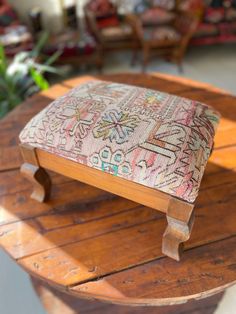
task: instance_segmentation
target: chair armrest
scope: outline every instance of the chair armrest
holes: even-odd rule
[[[188,46],[189,42],[196,30],[198,26],[199,22],[200,19],[196,16],[192,14],[190,14],[186,12],[182,12],[178,14],[173,26],[175,27],[175,28],[181,35],[180,45],[174,50],[174,54],[179,55],[183,55],[185,52]]]
[[[134,36],[141,41],[143,40],[143,30],[142,23],[140,19],[137,15],[131,14],[129,14],[125,16],[125,22],[131,26],[133,30]]]

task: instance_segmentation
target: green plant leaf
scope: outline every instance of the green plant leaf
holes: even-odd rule
[[[26,51],[21,51],[23,52],[19,52],[14,56],[13,61],[13,63],[19,63],[23,62],[29,58],[30,56],[30,52]]]
[[[49,88],[49,84],[46,79],[45,79],[41,73],[36,70],[32,68],[30,71],[32,77],[35,83],[41,90],[45,90]]]
[[[35,83],[31,75],[29,76],[28,76],[22,80],[17,83],[18,87],[18,93],[20,96],[20,97],[24,99],[28,97],[28,90],[31,89],[32,86],[34,86],[36,87]],[[37,92],[39,90],[38,86],[37,88]]]
[[[45,31],[46,32],[43,32],[34,48],[33,49],[31,53],[31,56],[36,57],[34,58],[38,57],[43,48],[48,40],[49,36],[49,33]]]
[[[46,60],[45,64],[41,64],[42,58],[41,50],[48,40],[48,33],[44,32],[35,47],[31,52],[21,52],[15,55],[12,61],[8,62],[5,55],[4,47],[0,44],[0,118],[4,116],[9,111],[19,104],[25,99],[40,90],[46,90],[49,86],[48,81],[44,78],[43,73],[50,72],[50,73],[61,74],[59,70],[51,65],[57,60],[61,53],[62,52],[58,51]]]
[[[63,51],[59,50],[57,51],[46,60],[45,65],[49,65],[47,66],[51,65],[61,56],[62,52]]]
[[[34,83],[34,85],[30,86],[27,90],[24,95],[26,96],[24,97],[29,97],[38,92],[39,90],[38,85],[37,87]]]
[[[5,81],[3,77],[0,77],[0,90],[1,92],[7,90],[8,89],[8,85],[6,81],[6,79]]]
[[[38,71],[41,73],[46,72],[50,73],[59,74],[60,72],[57,68],[43,64],[34,63],[34,65],[33,65],[37,70]]]
[[[14,108],[18,105],[23,101],[23,99],[19,97],[19,95],[15,93],[13,93],[15,94],[11,93],[9,99],[8,98],[9,104],[9,106],[10,110]]]
[[[5,76],[7,67],[7,63],[4,49],[3,45],[0,44],[0,72],[2,76]]]
[[[2,118],[9,110],[9,104],[7,100],[0,100],[0,118]]]

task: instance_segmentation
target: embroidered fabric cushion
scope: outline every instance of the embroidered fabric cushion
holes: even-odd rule
[[[89,34],[85,33],[83,39],[78,37],[78,32],[71,31],[61,35],[58,35],[51,39],[49,44],[43,49],[43,52],[47,55],[51,55],[55,53],[56,51],[60,50],[61,52],[59,59],[61,60],[70,57],[76,56],[89,55],[95,52],[96,50],[97,45],[95,39]]]
[[[120,23],[117,15],[113,15],[113,16],[97,19],[97,24],[100,29],[102,29],[108,27],[114,27],[119,25]]]
[[[132,34],[132,29],[130,25],[123,23],[122,23],[118,26],[102,28],[101,33],[106,41],[110,41],[126,39],[130,39]]]
[[[224,8],[220,7],[218,8],[214,8],[208,7],[205,12],[205,16],[204,18],[205,22],[212,23],[219,23],[224,20],[225,11]]]
[[[214,24],[208,23],[200,23],[193,37],[197,37],[212,36],[218,35],[219,33],[218,27]]]
[[[228,8],[225,12],[225,17],[226,21],[231,21],[229,22],[234,21],[236,20],[236,8],[232,7],[230,8]]]
[[[143,88],[109,82],[93,80],[83,84],[73,89],[68,93],[53,102],[30,121],[20,134],[20,141],[74,161],[167,193],[192,203],[197,196],[204,169],[212,148],[214,135],[219,119],[218,113],[206,105],[198,102],[161,92]]]
[[[144,39],[149,41],[150,40],[164,41],[164,40],[176,42],[179,42],[181,36],[173,27],[169,26],[160,26],[158,27],[148,27],[144,28]]]
[[[151,0],[151,5],[155,7],[156,6],[162,8],[166,10],[173,10],[175,6],[175,0]]]
[[[175,13],[167,11],[163,9],[159,8],[151,8],[149,9],[144,11],[140,16],[142,22],[144,26],[153,25],[159,25],[168,24],[172,22],[176,16]]]

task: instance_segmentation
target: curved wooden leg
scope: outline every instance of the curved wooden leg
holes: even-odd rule
[[[21,172],[33,185],[33,192],[30,197],[40,202],[43,202],[49,199],[50,195],[51,187],[51,181],[49,176],[46,171],[42,168],[28,163],[24,163],[21,167]]]
[[[43,202],[49,199],[50,195],[51,187],[51,181],[49,176],[46,171],[42,168],[40,167],[37,156],[36,151],[36,149],[28,144],[20,144],[20,149],[24,160],[24,164],[21,167],[21,172],[33,185],[34,189],[32,194],[31,197],[32,198],[40,202]]]
[[[194,220],[194,205],[181,201],[177,199],[171,199],[169,207],[167,211],[167,219],[168,225],[165,231],[163,236],[162,247],[162,253],[178,261],[180,260],[180,257],[183,250],[183,242],[187,241],[190,237],[191,232]]]

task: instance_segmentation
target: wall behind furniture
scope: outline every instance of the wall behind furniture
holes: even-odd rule
[[[28,24],[29,20],[28,15],[30,10],[34,7],[39,7],[42,11],[42,19],[43,27],[52,33],[56,34],[62,32],[64,27],[63,23],[62,2],[66,7],[76,2],[77,6],[77,15],[82,18],[83,14],[83,6],[90,0],[45,0],[47,1],[39,0],[9,0],[9,3],[15,8],[19,15],[22,21],[23,22]],[[121,13],[126,13],[131,10],[138,1],[139,0],[110,0],[113,2],[121,6]]]
[[[62,4],[64,6],[68,6],[74,3],[78,4],[77,5],[77,15],[82,17],[83,13],[83,7],[88,0],[49,0],[45,1],[41,0],[9,0],[9,2],[15,9],[19,15],[23,23],[29,23],[29,19],[28,15],[30,10],[34,7],[39,7],[42,12],[42,19],[43,27],[50,32],[54,34],[60,33],[64,29],[63,20]]]
[[[9,3],[15,8],[21,19],[24,23],[29,23],[29,20],[28,15],[30,10],[34,7],[39,7],[42,11],[42,19],[43,27],[49,31],[55,34],[58,33],[63,30],[63,23],[62,12],[60,2],[60,0],[45,0],[47,1],[39,0],[9,0]]]

